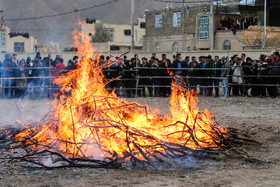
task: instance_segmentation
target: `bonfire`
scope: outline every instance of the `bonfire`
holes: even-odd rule
[[[197,97],[186,89],[173,84],[172,94],[170,100],[170,113],[162,115],[158,109],[150,113],[147,106],[142,106],[136,103],[132,103],[116,96],[115,92],[106,90],[106,82],[102,73],[102,69],[109,66],[111,62],[99,64],[99,55],[94,56],[94,49],[90,40],[87,36],[77,33],[74,36],[79,55],[83,56],[78,68],[56,79],[54,83],[60,85],[60,95],[52,102],[53,108],[39,123],[21,124],[22,128],[15,133],[11,134],[10,138],[13,142],[9,149],[20,149],[21,153],[10,160],[14,162],[26,162],[48,168],[67,167],[92,167],[97,168],[101,167],[112,168],[120,167],[125,163],[131,163],[135,166],[140,165],[152,165],[156,161],[163,162],[168,159],[183,157],[204,150],[217,150],[223,148],[227,143],[227,136],[228,130],[224,127],[218,125],[209,111],[199,112],[197,105]]]

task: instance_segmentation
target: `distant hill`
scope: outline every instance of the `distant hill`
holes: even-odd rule
[[[58,41],[61,45],[61,50],[72,42],[72,38],[71,34],[76,25],[79,16],[83,22],[86,18],[95,18],[107,23],[125,24],[129,24],[130,20],[130,0],[119,0],[109,5],[80,12],[68,15],[34,20],[10,22],[5,22],[5,25],[10,27],[12,32],[28,32],[33,35],[41,41],[51,40]],[[0,0],[0,5],[4,12],[4,19],[12,19],[43,16],[46,15],[51,15],[88,7],[111,1],[109,0]],[[135,0],[135,13],[136,17],[141,17],[146,9],[159,9],[165,7],[165,3],[147,0]]]

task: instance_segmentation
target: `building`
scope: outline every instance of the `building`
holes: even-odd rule
[[[146,11],[146,34],[144,37],[143,46],[143,51],[148,52],[148,51],[161,52],[179,52],[203,50],[210,50],[210,25],[211,17],[209,4],[198,5],[168,8],[161,10]],[[263,40],[263,27],[255,27],[254,29],[238,30],[235,35],[231,29],[221,29],[220,26],[223,21],[229,19],[234,22],[238,19],[240,22],[243,18],[247,18],[251,17],[257,20],[253,25],[263,25],[263,9],[256,0],[253,5],[249,4],[225,6],[217,4],[213,7],[214,47],[215,50],[242,50],[248,47],[254,49],[262,46]],[[277,29],[271,28],[272,33],[268,33],[268,37],[274,37],[279,34]],[[245,35],[246,42],[243,41]]]
[[[3,26],[2,30],[1,31],[1,36],[0,49],[1,53],[6,53],[4,52],[13,53],[34,53],[35,51],[35,47],[37,44],[37,39],[27,33],[12,33],[8,27]]]
[[[35,47],[36,49],[42,53],[60,53],[60,47],[59,43],[51,41],[49,42],[38,42],[38,43]]]
[[[94,47],[98,49],[97,50],[105,52],[115,51],[124,52],[129,51],[131,47],[131,25],[125,24],[121,25],[115,24],[110,24],[104,23],[104,25],[107,29],[107,30],[110,35],[111,40],[110,42],[102,43],[94,43]],[[145,18],[138,18],[137,21],[134,26],[134,50],[142,50],[143,44],[143,37],[145,34]],[[89,36],[93,36],[95,32],[95,26],[97,21],[87,21],[87,22],[81,24],[81,32]]]
[[[264,8],[264,0],[247,0],[248,1],[250,1],[247,6],[245,3],[244,5],[240,5],[239,8],[242,15],[255,15],[261,18],[261,22],[263,26]],[[267,25],[270,26],[275,26],[280,27],[279,14],[280,7],[279,0],[267,0]],[[245,1],[246,1],[246,0],[242,0]]]

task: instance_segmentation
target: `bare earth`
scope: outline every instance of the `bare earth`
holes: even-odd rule
[[[219,124],[238,129],[242,132],[249,131],[252,138],[262,143],[261,144],[241,147],[240,150],[244,150],[246,154],[239,158],[225,158],[218,160],[192,161],[192,166],[184,170],[172,169],[167,169],[163,171],[143,170],[131,170],[119,169],[115,170],[101,169],[81,169],[77,168],[54,170],[45,170],[41,169],[33,170],[21,168],[6,164],[0,162],[0,186],[280,186],[280,165],[279,161],[280,149],[280,99],[261,98],[246,98],[238,97],[225,99],[221,98],[207,97],[199,97],[199,106],[200,110],[207,108],[214,112],[214,114]],[[6,129],[18,119],[24,122],[33,121],[39,121],[42,116],[51,109],[50,100],[33,101],[31,100],[0,100],[0,131]],[[155,107],[159,108],[162,113],[168,113],[169,98],[139,98],[128,100],[132,101],[136,101],[141,104],[145,104],[149,105],[151,109]],[[0,153],[1,157],[5,153]]]

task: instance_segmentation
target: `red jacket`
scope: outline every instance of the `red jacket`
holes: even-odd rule
[[[66,67],[65,66],[61,61],[60,63],[58,63],[54,69],[54,71],[52,73],[53,76],[61,76]]]

